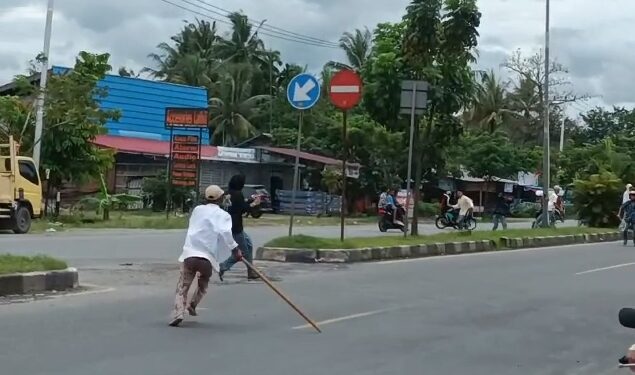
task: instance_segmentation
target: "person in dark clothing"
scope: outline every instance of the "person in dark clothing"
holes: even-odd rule
[[[498,229],[499,223],[502,224],[503,229],[506,230],[507,226],[506,217],[510,215],[510,206],[508,201],[501,192],[500,194],[499,192],[496,204],[493,214],[493,225],[494,223],[493,230],[495,231]]]
[[[234,240],[238,243],[238,247],[241,249],[243,257],[248,261],[253,264],[253,245],[250,237],[244,232],[243,221],[243,217],[246,212],[250,211],[250,208],[260,204],[259,197],[249,203],[245,198],[242,192],[245,184],[245,176],[241,174],[239,175],[234,175],[230,180],[228,187],[229,204],[227,210],[231,217],[232,221],[232,232]],[[221,281],[225,272],[229,270],[237,261],[235,256],[231,256],[221,264],[219,274]],[[247,276],[249,280],[259,279],[253,271],[249,270]]]

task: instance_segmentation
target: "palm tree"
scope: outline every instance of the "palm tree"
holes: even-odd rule
[[[251,96],[252,89],[251,79],[253,75],[253,65],[246,64],[233,64],[228,66],[216,84],[215,97],[209,100],[210,116],[210,128],[213,133],[214,144],[231,145],[258,133],[258,131],[251,122],[266,113],[267,105],[271,97],[267,95],[259,95]]]
[[[171,38],[173,45],[163,42],[158,45],[159,53],[152,53],[148,55],[154,63],[155,67],[146,67],[142,71],[147,73],[156,78],[182,83],[196,85],[195,80],[183,82],[183,73],[178,69],[191,65],[193,61],[197,60],[197,65],[204,64],[214,65],[217,59],[217,49],[220,37],[217,34],[216,24],[205,21],[196,20],[196,23],[189,23],[176,35]],[[190,60],[186,64],[180,60]],[[178,76],[181,78],[174,78]]]
[[[267,52],[265,49],[263,41],[258,37],[258,31],[262,23],[257,27],[255,31],[247,16],[238,12],[230,13],[228,17],[232,25],[232,31],[229,39],[221,39],[218,49],[220,56],[226,61],[234,63],[250,63],[258,66],[262,66],[268,62],[266,58]]]
[[[345,69],[360,71],[365,66],[369,59],[372,49],[373,36],[366,26],[363,30],[357,29],[353,33],[345,32],[339,40],[339,47],[345,52],[347,59],[347,63],[336,62],[332,61],[326,64],[338,70]]]
[[[471,125],[487,131],[493,133],[511,116],[513,112],[510,108],[509,96],[505,85],[500,83],[493,71],[488,72],[483,72],[481,76],[481,81],[477,88],[475,99],[472,108],[467,113],[467,122]]]

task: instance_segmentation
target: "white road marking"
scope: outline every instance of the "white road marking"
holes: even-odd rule
[[[413,262],[439,260],[461,257],[484,256],[490,256],[538,251],[556,250],[564,248],[596,246],[599,244],[610,244],[615,242],[603,242],[601,243],[592,243],[574,244],[557,246],[520,249],[506,250],[498,250],[463,254],[443,255],[438,255],[426,257],[403,259],[390,260],[384,261],[364,263],[366,265],[384,265]]]
[[[621,264],[605,267],[593,269],[581,272],[576,273],[575,275],[582,275],[597,272],[614,269],[635,265],[635,262],[630,262],[632,263],[627,263]]]
[[[326,320],[318,322],[316,322],[317,326],[321,326],[359,318],[371,316],[391,311],[396,310],[396,308],[390,308],[388,309],[384,309],[376,310],[355,314],[345,316]],[[297,326],[291,328],[296,330],[301,329],[312,328],[312,326],[308,324],[305,325]]]
[[[355,85],[349,85],[351,86],[344,85],[341,85],[337,86],[331,86],[331,93],[359,93],[360,91],[360,87]]]

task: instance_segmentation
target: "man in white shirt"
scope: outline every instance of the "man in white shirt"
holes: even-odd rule
[[[242,258],[242,254],[232,235],[232,223],[231,216],[219,206],[224,196],[224,191],[216,185],[211,185],[205,191],[206,204],[195,207],[190,217],[187,234],[179,262],[182,263],[180,276],[177,286],[173,313],[169,326],[177,326],[183,321],[186,309],[192,317],[197,315],[196,308],[206,293],[211,275],[213,270],[219,271],[219,260],[227,259],[232,254],[238,261]],[[191,301],[187,303],[189,289],[197,273],[199,274],[196,290]]]
[[[626,189],[624,193],[623,192],[623,197],[622,204],[624,204],[629,201],[630,201],[630,192],[632,188],[632,183],[631,185],[630,183],[626,185]]]
[[[457,204],[453,205],[452,207],[459,210],[459,215],[457,221],[461,227],[464,225],[465,218],[473,213],[474,205],[473,200],[465,195],[464,195],[462,191],[457,191],[457,198],[458,196]]]

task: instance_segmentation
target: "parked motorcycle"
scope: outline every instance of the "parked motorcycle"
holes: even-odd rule
[[[438,229],[444,229],[450,227],[459,230],[475,230],[477,226],[477,223],[473,215],[468,215],[464,220],[462,224],[460,224],[456,221],[458,217],[458,213],[454,210],[451,210],[443,214],[437,216],[435,220],[435,224]]]
[[[393,219],[393,213],[390,211],[383,208],[379,208],[378,213],[378,225],[380,232],[386,232],[390,229],[398,229],[405,233],[407,231],[407,227],[403,220],[405,216],[405,211],[404,207],[398,204],[396,208],[397,210],[394,222]]]

